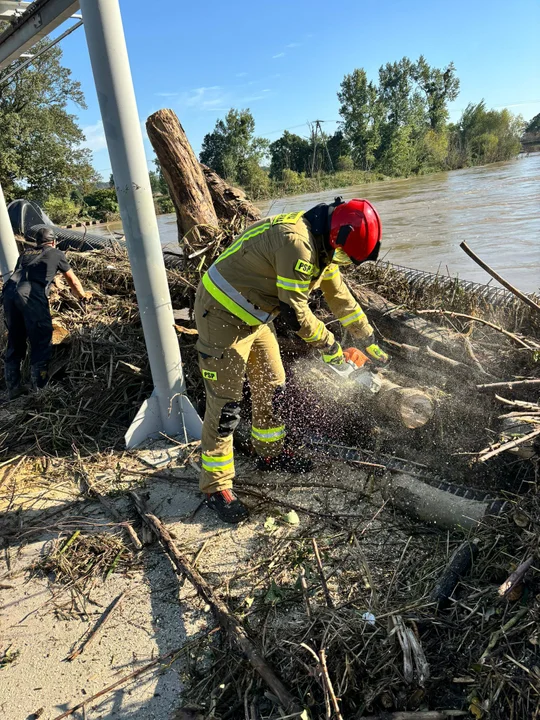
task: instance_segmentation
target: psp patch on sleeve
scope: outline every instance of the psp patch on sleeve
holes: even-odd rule
[[[308,275],[314,275],[314,265],[306,261],[299,259],[296,263],[294,270],[301,273]]]
[[[208,380],[217,381],[217,372],[203,369],[202,374],[203,378]]]

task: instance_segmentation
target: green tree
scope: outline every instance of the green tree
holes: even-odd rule
[[[33,64],[21,71],[9,80],[3,80],[13,67],[0,72],[0,181],[9,200],[20,194],[42,202],[52,195],[67,199],[75,188],[87,193],[99,178],[91,166],[91,154],[89,150],[80,148],[85,139],[74,115],[68,112],[69,104],[85,108],[84,97],[79,83],[71,79],[71,71],[61,65],[62,51],[56,46],[34,60]],[[45,45],[44,41],[36,46],[37,51]]]
[[[334,169],[352,169],[354,165],[351,154],[351,147],[342,130],[337,130],[333,135],[328,138],[327,145],[328,150]],[[348,168],[339,167],[339,160],[343,160],[342,164],[348,165]]]
[[[227,180],[247,186],[255,169],[259,166],[268,149],[269,144],[267,140],[255,136],[255,121],[249,109],[241,110],[230,109],[224,120],[218,120],[213,131],[204,137],[200,157],[200,161],[206,164]]]
[[[311,148],[310,144],[307,140],[285,130],[283,135],[277,140],[270,144],[269,149],[271,159],[270,170],[270,178],[281,180],[282,176],[283,170],[288,169],[292,170],[298,173],[305,172],[309,169],[311,154]]]
[[[377,87],[372,83],[367,81],[367,75],[363,69],[356,69],[350,74],[345,76],[340,86],[338,97],[340,104],[339,112],[342,118],[342,128],[345,139],[351,146],[351,153],[356,167],[365,170],[370,170],[374,165],[376,158],[376,154],[381,142],[380,127],[382,116],[382,108],[379,101]]]
[[[539,113],[526,125],[525,130],[526,133],[540,133],[540,113]]]
[[[521,138],[525,124],[522,117],[514,115],[506,108],[499,111],[486,109],[485,100],[476,104],[470,103],[465,109],[458,123],[451,128],[450,167],[461,167],[469,165],[475,165],[510,159],[519,153],[521,146]]]
[[[416,63],[411,69],[412,75],[425,96],[430,127],[434,131],[440,132],[444,130],[448,119],[448,102],[455,100],[458,97],[460,82],[456,75],[454,63],[450,63],[445,69],[430,67],[422,54]]]

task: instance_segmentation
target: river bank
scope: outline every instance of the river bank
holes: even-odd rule
[[[340,193],[344,198],[367,197],[377,206],[383,222],[383,258],[397,265],[446,274],[481,283],[489,282],[486,274],[458,248],[463,239],[489,264],[524,292],[538,292],[540,259],[540,153],[490,165],[406,179],[395,179],[282,198],[257,203],[263,213],[273,214],[309,208],[320,202],[327,202]],[[178,251],[178,234],[175,214],[158,216],[158,223],[162,244]],[[108,226],[113,230],[121,230],[120,223]]]

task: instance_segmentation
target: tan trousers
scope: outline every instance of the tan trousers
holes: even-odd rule
[[[253,446],[257,454],[272,458],[281,452],[285,436],[285,427],[276,413],[275,400],[276,392],[285,385],[285,374],[273,323],[250,327],[224,309],[200,284],[196,294],[195,316],[199,337],[197,345],[200,369],[204,379],[206,394],[206,408],[202,432],[202,470],[200,478],[201,492],[210,493],[232,487],[234,475],[233,433],[239,421],[244,379],[247,374],[252,396],[252,436]]]

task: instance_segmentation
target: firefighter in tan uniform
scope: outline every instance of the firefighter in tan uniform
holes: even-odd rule
[[[377,259],[380,247],[381,223],[375,208],[366,200],[342,201],[337,197],[333,204],[321,204],[307,212],[295,212],[264,218],[248,228],[219,257],[204,276],[197,290],[195,314],[199,338],[197,345],[200,366],[206,389],[206,409],[202,433],[202,468],[199,487],[207,496],[207,504],[226,522],[239,522],[247,517],[247,510],[232,490],[234,474],[233,433],[239,422],[244,377],[247,373],[252,397],[252,440],[260,470],[279,469],[290,472],[306,472],[312,467],[309,460],[295,456],[284,444],[286,430],[277,413],[276,400],[284,389],[285,375],[272,319],[279,314],[305,342],[322,351],[322,359],[338,371],[344,360],[342,350],[331,331],[313,314],[308,305],[309,293],[320,287],[333,314],[376,362],[384,363],[389,359],[375,342],[372,326],[340,276],[339,264]]]

